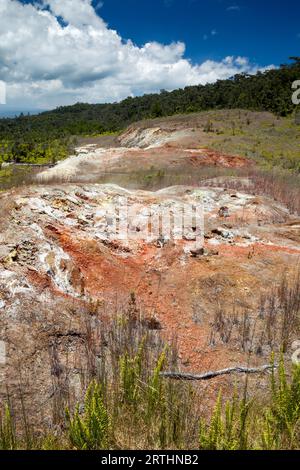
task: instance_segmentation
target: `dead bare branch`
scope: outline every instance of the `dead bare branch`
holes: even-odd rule
[[[240,366],[225,369],[217,371],[210,371],[203,374],[198,374],[175,372],[163,372],[159,375],[164,378],[169,378],[175,380],[187,380],[192,381],[205,380],[209,380],[222,375],[226,375],[234,373],[238,373],[251,374],[261,373],[275,369],[278,367],[278,364],[269,364],[271,365],[266,365],[256,368],[251,368]]]

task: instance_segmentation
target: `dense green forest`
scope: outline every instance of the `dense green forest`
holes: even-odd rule
[[[192,86],[170,92],[162,90],[159,94],[150,94],[134,98],[128,98],[119,103],[93,105],[89,104],[79,103],[72,106],[60,107],[52,111],[46,112],[33,116],[27,116],[21,115],[15,118],[0,119],[0,161],[31,162],[51,162],[66,157],[72,145],[72,136],[101,134],[107,132],[115,132],[119,131],[131,123],[142,119],[169,116],[176,114],[197,112],[211,109],[236,108],[263,111],[269,111],[281,116],[286,116],[294,111],[296,106],[292,104],[291,96],[292,92],[291,87],[294,81],[300,79],[300,57],[293,57],[290,64],[284,64],[280,68],[257,73],[256,75],[239,74],[227,80],[220,80],[213,84]]]

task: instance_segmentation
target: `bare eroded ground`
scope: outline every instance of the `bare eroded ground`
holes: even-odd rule
[[[34,413],[40,413],[55,395],[55,381],[61,369],[67,370],[68,393],[78,399],[83,385],[81,371],[87,367],[88,330],[99,334],[99,314],[104,318],[113,316],[127,308],[129,299],[135,299],[135,309],[147,319],[150,328],[157,328],[167,340],[177,337],[182,367],[197,372],[248,362],[250,334],[245,335],[245,324],[263,334],[264,324],[259,315],[261,298],[275,285],[279,284],[284,272],[290,277],[300,260],[300,220],[279,203],[269,198],[218,187],[175,186],[155,192],[125,189],[115,185],[101,185],[94,183],[94,175],[104,170],[129,169],[141,164],[150,165],[158,159],[165,165],[198,165],[240,166],[249,164],[246,159],[194,148],[192,130],[179,130],[169,133],[162,129],[133,130],[121,137],[121,148],[102,149],[86,146],[75,156],[39,176],[40,181],[62,180],[58,183],[29,187],[4,193],[0,199],[1,221],[0,244],[0,391],[3,400],[7,394],[18,396],[21,382],[26,406]],[[145,228],[147,210],[160,211],[184,203],[191,207],[204,207],[204,247],[196,253],[193,249],[195,233],[188,232],[179,240],[165,238],[120,240],[115,235],[113,224],[106,209],[115,202],[133,207],[133,216],[129,219],[130,228],[138,234]],[[271,349],[267,340],[260,333],[251,343],[252,365],[268,362]],[[41,418],[47,421],[47,414]],[[75,179],[76,183],[66,182]]]

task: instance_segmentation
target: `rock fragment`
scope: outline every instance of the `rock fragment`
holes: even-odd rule
[[[222,206],[219,210],[218,213],[219,217],[223,218],[227,218],[230,217],[229,210],[230,209],[226,206]]]

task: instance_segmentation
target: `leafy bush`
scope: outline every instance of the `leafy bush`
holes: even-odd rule
[[[107,448],[109,441],[110,418],[107,410],[104,404],[100,386],[97,382],[93,381],[89,386],[86,393],[84,403],[84,410],[81,414],[79,405],[77,405],[73,418],[71,417],[68,408],[66,413],[70,443],[77,449],[86,450],[94,450]]]
[[[277,377],[273,372],[271,386],[272,390],[271,401],[270,405],[264,413],[262,424],[263,429],[261,439],[263,449],[299,449],[300,443],[300,366],[293,367],[291,383],[288,382],[283,360],[281,360]]]
[[[8,405],[5,405],[3,415],[0,411],[0,450],[14,450],[17,446],[15,431],[15,427],[12,418],[10,409]]]

